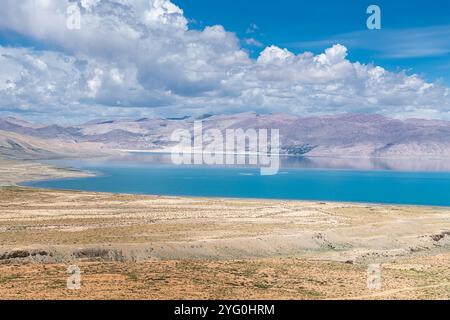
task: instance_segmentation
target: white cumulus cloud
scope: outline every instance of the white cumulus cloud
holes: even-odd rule
[[[253,59],[241,48],[239,38],[219,25],[206,27],[202,30],[189,29],[183,10],[168,0],[24,0],[19,3],[14,0],[3,0],[0,15],[0,29],[16,32],[42,44],[41,49],[0,47],[0,111],[11,113],[22,113],[31,117],[46,117],[91,118],[108,115],[174,115],[249,111],[270,112],[289,112],[306,115],[351,112],[372,112],[398,117],[420,116],[434,118],[450,118],[450,89],[439,83],[429,83],[417,75],[389,71],[381,67],[350,61],[347,57],[347,47],[336,43],[317,56],[309,52],[297,54],[275,45],[264,48],[257,59]],[[81,30],[66,29],[67,6],[77,4],[81,12]]]

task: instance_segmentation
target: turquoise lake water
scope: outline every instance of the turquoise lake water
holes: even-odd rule
[[[60,161],[55,163],[100,173],[98,177],[32,182],[24,185],[36,187],[120,193],[212,197],[287,199],[395,204],[450,206],[450,171],[440,163],[433,163],[422,168],[416,164],[402,167],[398,162],[391,164],[381,163],[377,160],[369,163],[361,160],[352,160],[351,164],[331,159],[329,162],[322,160],[298,159],[283,162],[283,166],[276,176],[260,176],[259,168],[247,167],[174,166],[158,157],[134,155],[128,158],[111,161]]]

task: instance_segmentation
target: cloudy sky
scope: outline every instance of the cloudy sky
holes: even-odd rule
[[[274,1],[172,0],[2,0],[0,14],[0,116],[16,116],[40,122],[79,122],[96,118],[197,115],[254,111],[262,113],[292,113],[302,115],[314,115],[352,112],[377,113],[399,118],[419,117],[450,120],[450,4],[447,0],[377,1],[382,10],[382,30],[368,30],[366,26],[368,1],[348,0],[345,6],[338,0],[311,1],[285,0]],[[73,5],[80,9],[80,29],[72,20]]]

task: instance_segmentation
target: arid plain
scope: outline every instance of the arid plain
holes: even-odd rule
[[[30,162],[0,159],[0,286],[0,299],[206,299],[450,299],[450,208],[443,208],[372,205],[316,202],[195,198],[125,195],[33,189],[15,186],[19,181],[85,175],[79,172]],[[368,290],[367,285],[367,268],[369,264],[381,264],[381,290]],[[77,265],[81,270],[81,290],[67,290],[68,265]]]

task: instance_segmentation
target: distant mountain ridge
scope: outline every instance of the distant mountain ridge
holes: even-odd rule
[[[174,143],[170,140],[171,134],[178,129],[193,130],[193,122],[201,120],[205,131],[212,128],[221,130],[232,129],[280,129],[282,152],[295,155],[349,157],[415,157],[444,158],[450,156],[450,121],[413,119],[403,120],[392,119],[379,115],[349,114],[329,116],[303,117],[286,114],[259,115],[251,112],[232,115],[205,115],[199,118],[184,117],[167,119],[159,118],[122,119],[116,120],[97,120],[78,125],[69,126],[51,125],[37,125],[15,118],[0,118],[0,156],[17,157],[41,158],[49,156],[91,155],[110,153],[116,150],[132,150],[155,151],[169,150]]]

